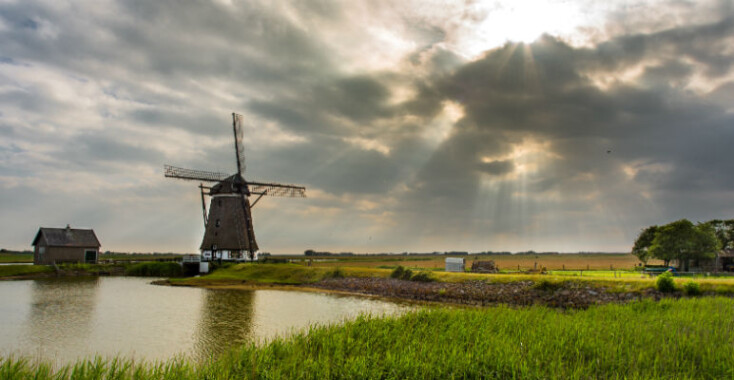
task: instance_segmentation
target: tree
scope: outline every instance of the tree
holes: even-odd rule
[[[635,241],[634,245],[632,249],[632,254],[636,256],[639,260],[645,264],[651,257],[649,251],[658,228],[658,226],[654,225],[646,228],[642,230]]]
[[[715,229],[710,225],[706,223],[698,223],[695,228],[696,232],[694,244],[694,257],[691,258],[696,260],[705,259],[711,259],[715,258],[717,253],[722,247],[721,243],[717,237]]]
[[[721,249],[734,248],[734,219],[724,220],[720,220],[716,219],[705,223],[710,225],[714,230],[716,236],[720,244]]]
[[[664,260],[667,266],[672,259],[678,260],[679,268],[687,272],[689,261],[703,259],[712,258],[719,247],[719,242],[716,236],[714,228],[709,224],[705,223],[696,225],[686,219],[682,219],[657,228],[658,229],[648,250],[649,255],[656,258]]]

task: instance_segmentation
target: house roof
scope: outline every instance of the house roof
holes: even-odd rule
[[[92,229],[73,229],[68,226],[65,228],[47,228],[41,227],[38,232],[32,243],[32,245],[36,246],[42,237],[45,241],[47,246],[68,247],[95,247],[99,248],[101,245],[94,232]]]
[[[734,257],[734,249],[724,249],[719,252],[719,257]]]

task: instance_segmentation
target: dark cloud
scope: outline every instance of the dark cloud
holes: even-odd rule
[[[508,160],[498,160],[494,161],[484,162],[478,164],[478,168],[481,172],[493,175],[500,175],[512,172],[514,169],[515,165],[512,161]]]
[[[578,47],[558,37],[544,36],[529,44],[508,43],[470,59],[455,49],[457,22],[479,25],[488,13],[466,10],[454,18],[405,15],[398,5],[376,2],[358,5],[321,0],[286,3],[259,2],[133,1],[51,7],[35,0],[0,4],[0,133],[7,141],[0,142],[0,202],[27,226],[42,223],[98,224],[111,234],[154,246],[155,234],[188,239],[201,228],[196,189],[161,177],[163,162],[207,170],[234,170],[229,112],[247,112],[247,175],[249,179],[305,184],[317,197],[304,201],[302,208],[258,209],[265,243],[272,238],[359,249],[348,245],[369,231],[385,250],[482,249],[558,249],[565,244],[580,247],[624,247],[641,226],[684,217],[707,219],[734,212],[727,200],[734,182],[729,154],[734,138],[732,67],[734,19],[726,2],[710,5],[662,4],[658,13],[637,16],[632,5],[612,19],[594,41]],[[60,195],[26,189],[39,179],[70,190]],[[376,16],[394,17],[395,25],[359,23]],[[401,56],[388,63],[371,61],[396,50]],[[74,183],[89,183],[80,194]],[[60,217],[45,218],[42,208]],[[4,226],[20,235],[19,226]],[[27,193],[12,203],[17,192]],[[192,210],[178,211],[186,203]]]

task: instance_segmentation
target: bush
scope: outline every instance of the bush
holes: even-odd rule
[[[182,266],[174,262],[143,262],[145,263],[134,264],[125,269],[125,274],[129,276],[158,277],[179,277],[183,275]]]
[[[399,279],[402,278],[405,268],[401,266],[397,266],[391,273],[390,276],[391,278],[395,278]]]
[[[547,291],[554,291],[562,287],[560,283],[550,281],[550,280],[546,279],[542,279],[534,284],[533,283],[533,288],[538,290]]]
[[[401,279],[405,280],[409,280],[412,278],[413,274],[412,270],[406,268],[403,273],[403,275]]]
[[[224,269],[232,267],[237,264],[233,263],[235,262],[225,261],[221,262],[221,263],[217,261],[210,261],[209,264],[210,273],[220,269]]]
[[[334,270],[328,273],[327,272],[327,277],[334,278],[344,278],[344,272],[338,267],[337,266]]]
[[[693,296],[700,295],[701,291],[698,283],[693,281],[687,281],[683,286],[683,290],[686,295]]]
[[[413,276],[413,272],[409,269],[405,268],[401,266],[399,266],[393,270],[390,276],[393,278],[404,280],[410,280]]]
[[[664,272],[657,277],[656,284],[656,289],[664,293],[667,293],[675,291],[675,285],[672,273],[668,272]]]
[[[428,272],[420,272],[413,275],[410,279],[411,281],[424,282],[431,282],[435,281],[435,279],[431,277],[430,273]]]

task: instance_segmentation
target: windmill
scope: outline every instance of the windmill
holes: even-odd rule
[[[200,248],[202,255],[202,260],[207,261],[217,259],[230,260],[244,259],[246,255],[252,261],[258,248],[253,227],[251,210],[263,196],[298,197],[305,197],[305,187],[293,185],[274,183],[246,181],[244,177],[245,163],[242,126],[243,122],[242,115],[232,113],[237,172],[231,175],[224,173],[180,168],[164,164],[164,177],[196,181],[200,181],[200,189],[205,232]],[[206,195],[211,199],[207,215],[206,202]],[[258,196],[253,202],[249,202],[252,196]],[[212,186],[204,186],[205,183],[216,183]]]

